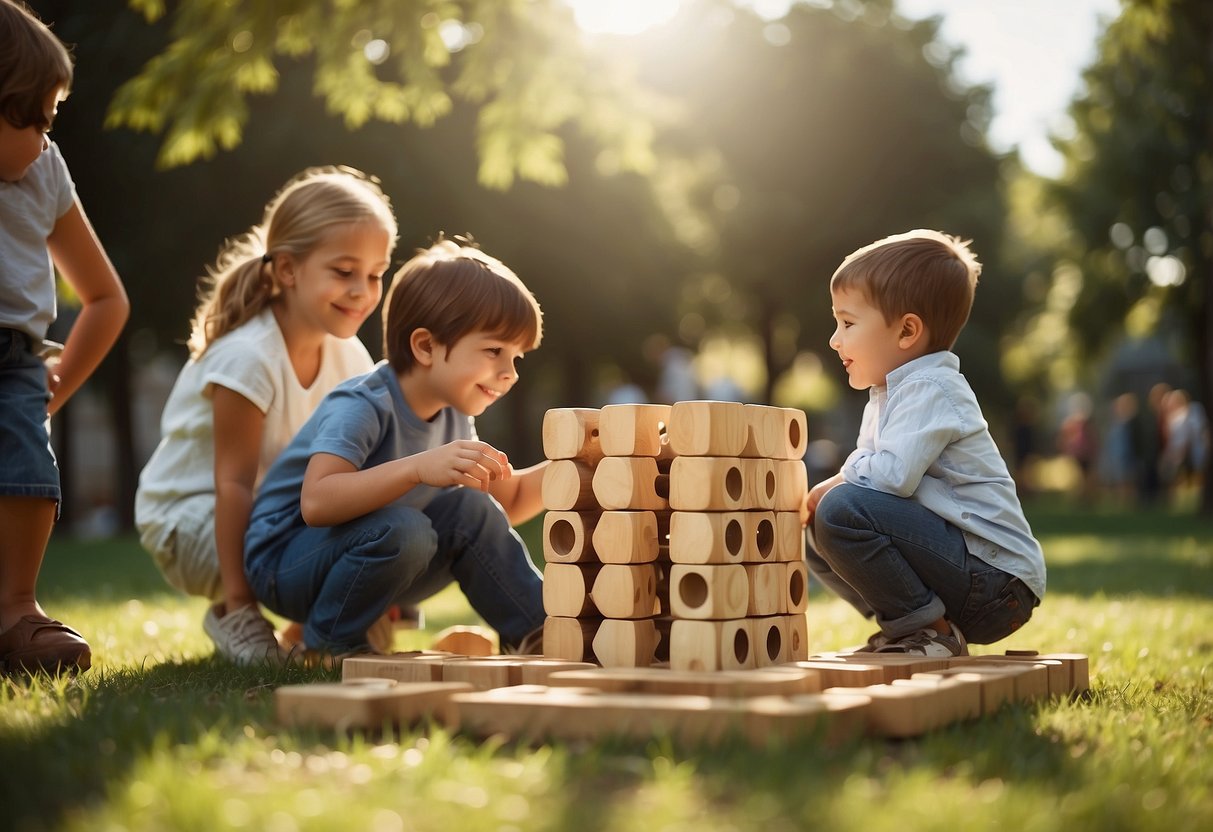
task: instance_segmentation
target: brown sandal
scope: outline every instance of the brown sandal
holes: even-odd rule
[[[74,672],[87,670],[91,664],[91,651],[89,645],[79,633],[58,621],[42,615],[31,614],[23,617],[12,627],[0,634],[0,666],[9,672],[21,672],[32,673],[41,670],[50,673]]]

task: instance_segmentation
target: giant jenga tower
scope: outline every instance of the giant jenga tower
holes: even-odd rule
[[[808,484],[802,459],[807,439],[806,415],[797,410],[707,400],[663,405],[613,405],[598,409],[554,409],[544,415],[544,453],[551,461],[543,482],[545,576],[545,655],[618,667],[641,667],[668,660],[673,669],[728,669],[757,667],[807,658],[807,576],[799,508]]]

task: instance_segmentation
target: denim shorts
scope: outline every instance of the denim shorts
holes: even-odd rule
[[[61,498],[60,476],[50,439],[50,425],[47,409],[50,398],[47,382],[47,368],[42,359],[31,350],[31,340],[24,332],[0,327],[0,419],[0,496],[15,496],[54,499],[57,503]]]

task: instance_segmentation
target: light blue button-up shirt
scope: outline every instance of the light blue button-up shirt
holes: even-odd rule
[[[1021,579],[1039,598],[1044,598],[1046,573],[1043,552],[1024,515],[1010,473],[990,433],[974,393],[960,370],[958,356],[945,350],[914,359],[889,373],[884,387],[871,387],[856,447],[841,469],[847,483],[913,499],[961,530],[971,555]]]

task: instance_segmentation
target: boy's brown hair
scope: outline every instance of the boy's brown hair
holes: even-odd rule
[[[398,270],[384,304],[384,346],[388,361],[397,373],[410,373],[416,363],[410,344],[411,333],[420,328],[428,329],[438,343],[450,349],[463,337],[474,332],[489,332],[507,342],[521,344],[528,350],[536,348],[542,339],[542,313],[536,299],[516,275],[499,261],[476,248],[441,238],[429,248],[422,250]]]
[[[908,313],[919,314],[927,328],[929,336],[928,351],[933,352],[950,349],[967,321],[973,302],[976,286],[982,267],[966,241],[931,230],[917,229],[901,234],[890,236],[859,249],[847,257],[832,276],[830,290],[859,290],[873,306],[880,310],[888,324]]]
[[[0,78],[0,116],[13,128],[22,129],[32,126],[45,130],[49,125],[44,108],[47,96],[57,87],[62,86],[65,93],[71,83],[73,75],[72,60],[66,48],[49,29],[22,5],[8,0],[0,0]]]

